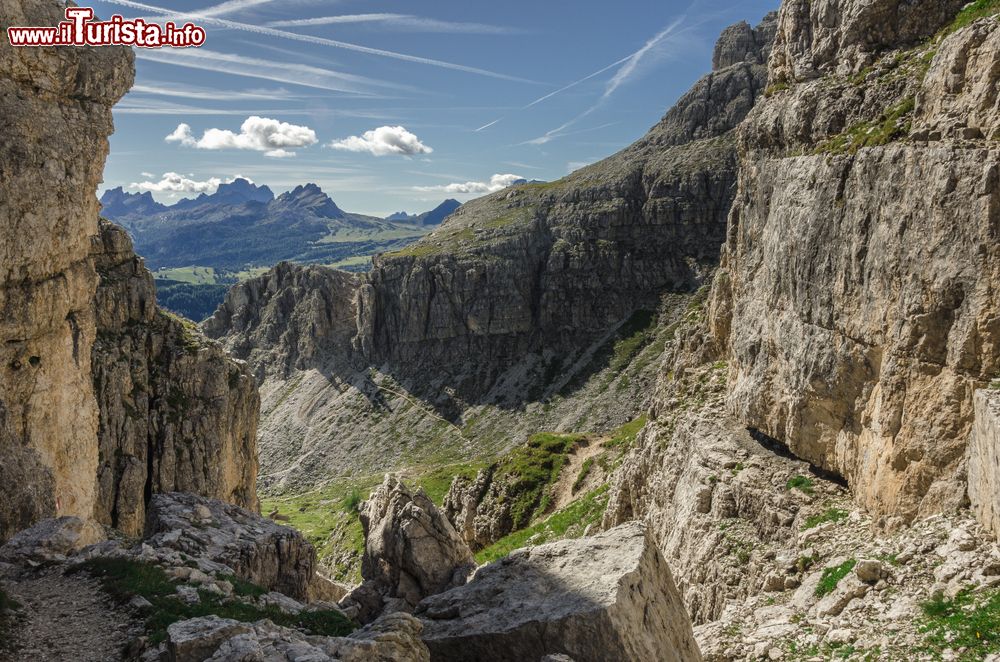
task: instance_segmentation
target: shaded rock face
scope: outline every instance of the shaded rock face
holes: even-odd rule
[[[365,550],[362,560],[363,589],[355,598],[378,595],[405,610],[411,610],[423,598],[463,584],[476,566],[471,551],[449,521],[420,489],[413,493],[395,477],[388,475],[382,485],[374,491],[361,510],[360,515],[365,537]],[[379,599],[374,605],[376,611],[382,611]]]
[[[974,399],[974,424],[970,434],[968,464],[968,495],[977,518],[983,525],[985,529],[1000,537],[1000,390],[992,389],[984,389],[976,392]]]
[[[266,620],[255,623],[247,623],[211,616],[178,622],[168,628],[168,659],[172,662],[185,662],[253,660],[264,662],[283,662],[291,659],[317,662],[429,662],[429,651],[420,640],[421,624],[415,617],[395,612],[346,637],[306,636],[296,630],[277,626]]]
[[[221,499],[256,511],[256,427],[260,403],[255,384],[246,367],[229,359],[220,347],[207,341],[197,330],[156,308],[153,278],[135,253],[124,229],[102,220],[92,255],[101,280],[95,298],[97,337],[92,353],[93,379],[100,412],[98,490],[95,518],[132,536],[142,532],[147,501],[156,493],[182,491]]]
[[[145,530],[145,544],[156,550],[171,550],[227,566],[236,576],[266,588],[300,600],[306,599],[315,571],[315,552],[312,546],[298,531],[280,525],[233,505],[185,493],[156,494],[150,502]]]
[[[709,301],[713,339],[730,361],[730,410],[745,424],[787,444],[796,455],[847,478],[860,503],[890,524],[962,504],[963,459],[973,416],[973,391],[1000,370],[1000,251],[996,230],[1000,208],[1000,151],[983,137],[994,130],[995,116],[981,110],[995,101],[997,74],[995,50],[975,63],[969,57],[995,41],[1000,24],[992,18],[949,35],[938,47],[926,76],[918,63],[923,50],[883,52],[940,30],[962,3],[861,2],[816,2],[803,14],[804,2],[784,3],[770,76],[779,81],[788,67],[803,71],[809,53],[809,71],[823,79],[798,83],[756,107],[741,131],[742,175],[719,274]],[[877,127],[892,107],[912,117],[881,145],[840,153],[832,147],[867,120]],[[809,21],[825,8],[839,18],[829,30]],[[837,74],[874,61],[862,82]]]
[[[701,659],[691,627],[665,561],[639,524],[633,523],[587,538],[564,541],[518,551],[501,561],[482,567],[468,584],[422,601],[417,612],[424,624],[423,639],[431,651],[431,660],[465,661],[538,660],[547,655],[565,655],[578,662],[661,660],[665,662]]]
[[[224,340],[227,349],[236,357],[247,360],[255,369],[260,380],[270,376],[285,378],[294,371],[328,363],[332,357],[340,355],[349,360],[351,342],[357,331],[355,295],[360,279],[354,274],[319,266],[301,266],[282,262],[264,276],[241,283],[230,290],[223,304],[203,326],[207,335]]]
[[[111,107],[129,89],[133,78],[132,52],[123,48],[11,48],[5,32],[0,38],[0,101],[5,119],[0,145],[3,175],[0,187],[0,321],[0,540],[40,519],[58,514],[89,518],[95,503],[97,409],[90,377],[90,349],[96,334],[92,302],[97,280],[89,259],[89,237],[97,232],[97,201],[93,193],[101,179],[112,123]],[[53,25],[63,17],[63,4],[54,0],[9,0],[0,5],[0,25]]]
[[[766,74],[764,67],[773,15],[755,33],[762,39],[751,56],[702,78],[642,140],[616,155],[556,183],[521,185],[463,205],[437,230],[402,255],[376,258],[369,284],[360,291],[358,348],[374,362],[389,361],[415,373],[430,369],[448,374],[453,384],[467,393],[487,388],[502,369],[541,347],[570,349],[628,316],[635,308],[649,305],[663,290],[694,290],[715,264],[733,194],[736,153],[728,134],[745,116],[764,89]]]

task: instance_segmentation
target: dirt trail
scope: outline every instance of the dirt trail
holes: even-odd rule
[[[602,444],[606,439],[601,438],[591,440],[587,446],[577,448],[575,452],[569,455],[567,464],[563,467],[558,480],[553,487],[553,499],[550,513],[563,508],[593,488],[603,477],[603,470],[595,463],[580,489],[574,493],[572,488],[578,477],[581,469],[586,460],[595,457],[605,451]]]
[[[97,582],[83,574],[63,575],[59,569],[52,569],[15,582],[8,580],[3,582],[3,589],[21,605],[19,617],[14,629],[14,650],[4,653],[0,652],[0,660],[14,661],[79,662],[110,662],[123,659],[123,650],[131,638],[141,633],[141,625],[126,611],[114,604],[101,589]]]

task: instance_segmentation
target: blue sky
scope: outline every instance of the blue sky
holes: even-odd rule
[[[149,190],[163,202],[189,197],[240,174],[279,193],[305,182],[316,182],[345,210],[382,216],[395,211],[423,212],[450,196],[465,201],[506,183],[510,175],[550,181],[617,151],[641,136],[693,82],[709,70],[712,47],[722,28],[742,19],[756,23],[778,0],[617,0],[515,0],[502,4],[446,0],[419,3],[409,0],[100,0],[92,5],[102,19],[114,14],[196,22],[208,30],[203,49],[139,51],[135,89],[117,106],[104,187],[122,186],[131,191]]]

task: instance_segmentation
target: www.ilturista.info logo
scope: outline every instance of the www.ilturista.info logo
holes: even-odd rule
[[[171,47],[175,48],[200,47],[206,40],[205,29],[189,22],[179,27],[173,22],[167,22],[163,25],[139,19],[126,19],[119,15],[113,15],[109,21],[93,21],[94,12],[92,8],[70,7],[65,10],[66,21],[62,21],[55,27],[7,27],[7,35],[11,45],[17,47],[62,46],[102,46],[121,45],[148,48]]]

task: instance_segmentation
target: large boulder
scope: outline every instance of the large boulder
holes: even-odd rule
[[[476,565],[469,547],[445,516],[421,490],[412,493],[396,476],[387,475],[382,485],[374,491],[362,508],[360,514],[366,541],[362,564],[362,575],[366,582],[350,596],[364,607],[358,615],[363,621],[371,618],[378,609],[379,596],[392,604],[394,609],[410,610],[426,597],[464,584]]]
[[[429,652],[420,639],[421,622],[408,614],[395,612],[346,637],[307,636],[296,630],[277,626],[265,619],[252,624],[210,616],[175,623],[168,628],[167,659],[171,662],[201,662],[208,659],[217,662],[232,662],[252,660],[259,662],[284,662],[291,660],[318,662],[429,662]]]
[[[185,493],[155,494],[149,505],[146,526],[146,546],[160,553],[174,551],[199,559],[226,566],[237,576],[269,589],[277,591],[300,600],[307,599],[309,587],[315,573],[315,551],[312,545],[297,531],[230,504]]]
[[[592,537],[565,541],[517,551],[508,557],[480,569],[468,584],[423,600],[416,613],[424,622],[423,638],[434,660],[490,662],[513,660],[538,660],[547,655],[566,655],[577,662],[634,661],[676,662],[701,659],[689,620],[664,559],[639,523],[629,523]]]

